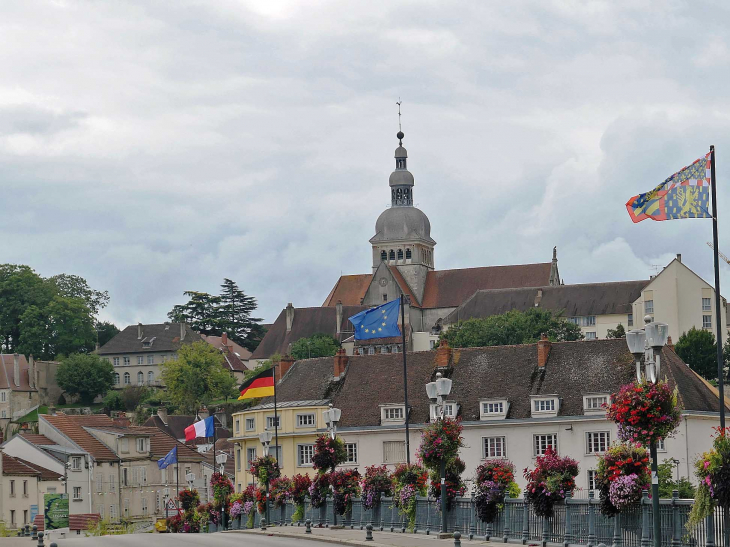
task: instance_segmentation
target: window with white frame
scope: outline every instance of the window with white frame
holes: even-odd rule
[[[147,358],[147,364],[150,365],[154,364],[154,355],[148,355]]]
[[[375,348],[372,346],[371,346],[367,348],[368,355],[374,355],[375,353]]]
[[[315,417],[314,413],[309,413],[305,414],[297,414],[296,421],[297,427],[310,427],[315,426]]]
[[[116,491],[115,475],[110,473],[109,478],[109,485],[110,493],[115,493]]]
[[[537,434],[533,436],[534,442],[534,455],[539,456],[544,455],[550,446],[556,453],[558,448],[557,443],[557,434]]]
[[[124,375],[124,385],[130,385],[131,383],[131,376],[129,372],[125,372]]]
[[[300,467],[307,466],[311,466],[314,453],[314,444],[298,444],[297,447],[297,465]]]
[[[607,449],[610,443],[610,433],[607,431],[600,432],[586,432],[586,453],[591,454],[604,453]]]
[[[120,358],[118,357],[114,357],[113,360],[113,366],[119,366],[120,362]]]
[[[401,463],[406,461],[405,453],[405,441],[383,441],[383,459],[384,463]]]
[[[113,381],[114,385],[120,385],[120,374],[118,373],[114,373],[114,379]]]
[[[129,514],[130,503],[128,498],[123,499],[123,507],[124,517],[128,519],[130,512]]]
[[[236,471],[240,472],[241,470],[241,449],[239,445],[236,450],[236,454],[235,458],[236,462]]]
[[[144,356],[138,356],[137,359],[137,364],[139,365],[143,365],[144,363]]]
[[[662,452],[666,451],[665,442],[665,440],[664,439],[660,439],[658,440],[657,441],[657,451],[662,451]]]
[[[123,363],[125,366],[129,366],[131,363],[130,357],[123,357]]]
[[[125,437],[122,437],[120,441],[120,449],[122,453],[128,453],[129,451],[129,439]]]
[[[74,486],[73,489],[73,500],[81,500],[82,498],[82,490],[80,486]]]
[[[556,408],[556,402],[554,398],[548,399],[533,399],[533,412],[555,412]]]
[[[459,405],[453,402],[446,402],[443,407],[444,417],[455,418],[458,413]],[[430,415],[432,420],[440,418],[440,408],[435,404],[430,404]]]
[[[139,475],[140,481],[138,482],[142,485],[147,485],[147,468],[145,467],[140,467],[139,470]]]
[[[585,332],[585,339],[588,340],[596,340],[597,338],[597,333],[594,331],[588,331],[590,332]]]
[[[252,463],[256,458],[257,451],[255,447],[253,448],[247,448],[246,451],[246,458],[247,460],[246,465],[247,469],[249,469]]]
[[[703,328],[708,329],[712,328],[712,316],[710,315],[703,315],[702,318],[702,324]]]
[[[588,470],[587,472],[588,486],[588,490],[596,490],[597,488],[596,480],[597,474],[596,470]]]
[[[6,393],[7,392],[4,391],[0,392],[0,402],[6,402]]]
[[[603,405],[608,405],[609,399],[609,395],[589,395],[584,397],[584,410],[587,412],[605,412],[605,406]]]
[[[482,415],[504,414],[504,409],[505,405],[503,401],[496,402],[482,402]]]
[[[102,472],[97,474],[96,485],[96,491],[100,493],[103,492],[103,476]]]
[[[110,519],[112,522],[116,521],[117,517],[117,512],[116,505],[110,505],[110,509],[109,513],[110,515]]]
[[[82,458],[77,456],[75,456],[71,458],[71,470],[74,471],[80,471],[82,466]]]
[[[405,418],[405,410],[404,406],[394,406],[390,407],[383,407],[382,410],[382,416],[381,414],[382,421],[403,421]]]
[[[399,345],[395,345],[391,346],[391,352],[394,353],[398,353],[400,352],[400,348]]]
[[[357,443],[345,443],[345,448],[347,456],[345,462],[347,464],[356,464],[358,460],[358,456]]]
[[[145,438],[137,438],[136,442],[137,446],[137,451],[140,453],[146,453],[147,451],[147,439]]]
[[[570,318],[569,316],[568,321],[572,323],[582,327],[593,326],[596,324],[596,316],[575,316]]]
[[[483,437],[483,458],[501,458],[506,457],[506,440],[504,436],[496,436],[494,437]]]
[[[710,311],[712,310],[711,303],[711,298],[704,298],[703,296],[702,301],[702,311]]]
[[[633,313],[629,313],[627,317],[627,323],[629,327],[633,326]]]
[[[281,426],[280,420],[281,416],[267,416],[267,424],[266,428],[269,429],[274,429],[278,427],[280,428]]]
[[[255,418],[246,418],[245,421],[245,427],[246,431],[251,431],[255,430]]]
[[[653,314],[654,312],[653,300],[647,300],[644,303],[645,314]]]

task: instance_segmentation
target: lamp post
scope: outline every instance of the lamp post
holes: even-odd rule
[[[338,425],[341,415],[341,409],[335,408],[330,402],[328,410],[323,411],[323,415],[327,429],[333,441],[336,437],[337,423]],[[330,484],[330,488],[333,493],[333,528],[337,526],[337,514],[334,505],[334,487]]]
[[[635,358],[637,381],[644,379],[649,382],[656,383],[660,377],[660,368],[661,364],[660,353],[668,338],[668,325],[660,322],[653,322],[651,316],[647,315],[644,319],[645,323],[644,329],[635,329],[628,332],[626,338],[629,349]],[[655,439],[651,439],[650,448],[652,484],[653,541],[654,547],[661,547],[661,526],[659,502],[659,490],[657,444]],[[643,356],[644,362],[644,370],[642,375],[641,363]]]
[[[452,386],[452,380],[443,377],[441,373],[437,373],[435,381],[426,384],[426,389],[428,397],[436,406],[436,416],[438,420],[443,420],[445,408],[445,401],[450,393]],[[442,460],[440,464],[441,512],[442,516],[441,533],[446,534],[447,530],[446,497],[447,497],[446,476],[446,461]]]
[[[196,478],[194,473],[190,472],[186,474],[186,480],[188,484],[188,489],[191,490],[193,489],[193,484]]]
[[[224,452],[219,452],[215,457],[215,461],[219,466],[219,473],[221,477],[225,477],[225,465],[228,458],[228,454]],[[224,499],[221,513],[223,528],[225,531],[227,528],[227,505],[225,499]]]
[[[263,448],[263,454],[266,458],[269,454],[269,449],[270,445],[273,435],[270,431],[265,431],[259,434],[259,439],[262,444]],[[269,513],[269,482],[268,477],[265,483],[266,502],[265,505],[266,522],[269,523],[270,522]]]

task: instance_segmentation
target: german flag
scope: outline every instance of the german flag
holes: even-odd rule
[[[238,400],[242,400],[265,397],[274,395],[274,368],[272,368],[261,372],[243,383],[240,388],[241,394]]]

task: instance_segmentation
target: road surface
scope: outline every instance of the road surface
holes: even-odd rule
[[[302,544],[298,538],[281,538],[252,534],[223,533],[207,534],[154,534],[133,534],[97,537],[68,536],[64,539],[54,540],[60,547],[189,547],[197,546],[218,547],[290,547],[295,544]],[[306,547],[333,547],[332,543],[307,540]],[[24,545],[31,547],[32,541],[26,537]],[[4,544],[0,543],[0,547]]]

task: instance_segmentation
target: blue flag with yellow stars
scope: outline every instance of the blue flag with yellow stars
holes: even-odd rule
[[[364,340],[368,339],[401,336],[401,332],[398,325],[398,317],[400,310],[400,300],[396,299],[374,308],[363,311],[349,318],[354,327],[356,340]]]

